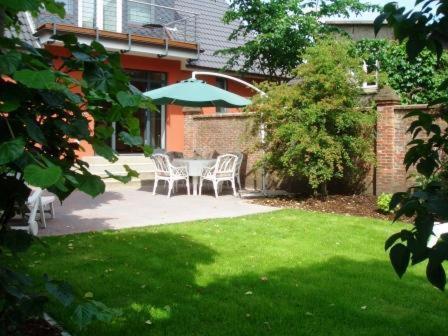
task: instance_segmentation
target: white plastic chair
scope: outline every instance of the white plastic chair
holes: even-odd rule
[[[202,192],[203,181],[207,180],[212,182],[215,193],[215,197],[218,197],[218,192],[220,184],[225,181],[230,181],[232,188],[234,196],[238,196],[237,195],[235,184],[235,171],[237,163],[238,157],[233,154],[226,154],[218,156],[215,166],[207,167],[202,170],[202,174],[200,179],[199,188],[199,193],[201,196]]]
[[[25,214],[26,218],[26,226],[12,226],[11,228],[15,230],[26,230],[30,234],[37,236],[39,227],[37,221],[37,215],[41,204],[40,199],[42,195],[43,191],[40,189],[34,189],[28,199],[26,205],[29,210],[29,212]]]
[[[240,177],[242,162],[244,157],[243,153],[239,152],[240,153],[233,153],[238,157],[235,169],[235,178],[238,185],[238,189],[241,191],[242,190],[241,183],[241,175]]]
[[[41,225],[44,229],[45,228],[47,227],[45,213],[49,213],[51,219],[55,218],[55,211],[54,204],[56,200],[56,197],[52,195],[43,196],[43,191],[42,189],[37,187],[29,186],[32,190],[32,195],[31,193],[30,198],[35,194],[33,193],[37,191],[41,191],[41,193],[39,199],[39,203],[38,210],[40,218]],[[29,199],[28,202],[29,204]]]
[[[168,197],[172,196],[171,195],[174,184],[178,181],[185,180],[186,184],[187,190],[188,195],[190,195],[190,186],[189,181],[188,168],[184,166],[181,167],[173,166],[170,161],[168,155],[164,154],[154,154],[152,157],[154,161],[156,166],[155,173],[155,177],[153,191],[153,195],[155,195],[159,179],[160,180],[168,182]]]

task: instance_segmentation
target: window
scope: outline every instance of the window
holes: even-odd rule
[[[227,90],[228,88],[227,84],[227,80],[226,79],[221,77],[217,77],[216,80],[216,86],[222,89]],[[224,107],[217,107],[216,110],[217,113],[223,113],[227,112],[227,109]]]
[[[74,0],[58,0],[59,3],[63,4],[67,16],[73,15],[74,9]]]
[[[152,5],[151,7],[152,0],[142,0],[138,1],[128,0],[127,4],[128,8],[128,19],[127,17],[129,23],[142,25],[151,23],[151,17]]]
[[[103,28],[104,30],[113,31],[117,31],[117,0],[104,0],[103,11]]]
[[[82,2],[82,27],[89,28],[95,28],[96,24],[96,0],[81,0]]]
[[[165,106],[163,105],[158,105],[155,110],[150,111],[145,109],[141,109],[135,112],[134,116],[140,120],[140,132],[145,144],[151,145],[155,148],[165,148],[166,111]],[[143,92],[159,88],[166,85],[167,79],[166,73],[135,70],[129,70],[127,72],[131,79],[131,83],[138,89]],[[112,148],[120,153],[129,153],[142,152],[139,148],[130,147],[123,143],[117,135],[123,130],[119,125],[114,125],[115,130],[115,134],[112,139]]]

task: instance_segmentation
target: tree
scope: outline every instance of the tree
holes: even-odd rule
[[[316,39],[332,29],[321,22],[321,18],[332,16],[348,17],[350,13],[358,14],[364,11],[371,10],[377,7],[364,4],[358,0],[327,0],[321,1],[291,0],[233,0],[223,19],[227,23],[238,22],[238,26],[233,31],[229,37],[230,41],[244,40],[243,45],[220,50],[216,53],[230,57],[225,68],[230,69],[235,69],[245,72],[252,70],[260,71],[274,80],[292,75],[292,71],[302,62],[303,58],[302,54],[308,46],[312,45]]]
[[[433,53],[428,50],[422,51],[413,61],[409,61],[406,52],[406,45],[395,41],[376,39],[364,39],[356,43],[356,48],[358,55],[364,59],[371,70],[375,69],[377,60],[379,63],[379,71],[384,77],[383,82],[392,88],[400,95],[402,103],[414,104],[427,103],[435,100],[447,95],[446,90],[440,90],[440,85],[448,74],[448,56],[445,52],[439,60]]]
[[[373,134],[374,114],[372,110],[362,108],[360,101],[361,85],[364,76],[360,66],[362,60],[352,56],[353,43],[346,39],[333,37],[318,41],[316,45],[307,48],[303,55],[305,62],[299,66],[295,72],[297,79],[295,84],[266,84],[267,97],[257,97],[249,109],[256,114],[255,132],[262,126],[266,134],[264,143],[260,144],[265,153],[263,160],[264,166],[282,175],[305,179],[312,189],[326,195],[328,182],[356,173],[366,163],[373,162]]]
[[[63,43],[67,51],[66,56],[56,57],[44,49],[36,49],[16,38],[5,38],[4,29],[15,30],[18,26],[18,12],[29,11],[35,14],[44,7],[53,14],[64,15],[64,8],[53,0],[33,1],[18,0],[14,1],[0,0],[0,208],[0,300],[0,334],[15,335],[20,333],[20,324],[27,319],[42,316],[47,296],[34,291],[35,286],[28,277],[7,267],[11,260],[5,256],[25,251],[35,240],[24,231],[10,230],[10,219],[21,212],[30,193],[29,185],[49,189],[62,200],[77,189],[93,197],[104,192],[105,186],[101,178],[90,173],[87,164],[78,157],[77,153],[83,150],[78,140],[82,140],[92,145],[97,153],[112,162],[117,160],[116,154],[107,144],[113,132],[112,122],[120,123],[125,130],[120,133],[121,140],[129,145],[142,147],[146,154],[150,154],[151,148],[142,145],[138,119],[133,116],[138,108],[151,106],[150,102],[131,88],[128,77],[121,68],[119,54],[107,52],[100,43],[93,41],[91,45],[79,44],[74,35],[54,36],[55,39]],[[50,294],[65,306],[71,306],[75,308],[74,317],[82,327],[93,318],[109,320],[111,311],[101,304],[93,300],[75,307],[76,300],[66,284],[44,276],[41,282]],[[125,182],[137,173],[127,166],[128,176],[109,176]],[[94,134],[89,126],[90,116],[94,118],[96,125]]]
[[[404,275],[410,263],[414,265],[427,261],[426,274],[429,281],[436,287],[443,290],[446,284],[446,275],[443,264],[448,258],[448,234],[443,235],[431,249],[426,246],[433,229],[435,221],[448,221],[448,166],[446,162],[448,151],[448,97],[444,96],[433,102],[441,105],[434,107],[436,111],[428,112],[417,110],[410,113],[405,117],[414,118],[409,131],[413,137],[404,160],[407,169],[413,167],[429,181],[420,186],[411,187],[408,191],[394,194],[391,204],[391,208],[400,207],[396,212],[395,221],[404,216],[413,218],[414,226],[412,230],[403,230],[393,235],[386,241],[385,248],[390,251],[390,257],[393,267],[400,278]],[[407,53],[411,61],[415,61],[418,56],[428,50],[436,54],[440,60],[448,41],[448,0],[426,0],[416,2],[417,9],[406,12],[405,8],[399,8],[396,3],[390,3],[385,6],[381,14],[375,21],[376,31],[380,29],[382,23],[386,20],[388,25],[393,27],[395,35],[400,41],[405,41]],[[448,77],[440,86],[440,90],[446,91],[448,87]]]

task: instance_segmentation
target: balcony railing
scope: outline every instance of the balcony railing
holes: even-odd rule
[[[37,19],[37,26],[47,23],[56,24],[67,24],[79,27],[96,29],[100,30],[140,35],[164,39],[196,43],[198,38],[197,33],[198,14],[168,6],[174,4],[174,0],[64,0],[66,11],[66,17],[63,19],[45,12],[40,14]]]

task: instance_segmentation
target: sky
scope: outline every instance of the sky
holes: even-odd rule
[[[364,0],[363,2],[367,3],[376,4],[382,6],[383,6],[387,3],[392,2],[397,2],[400,7],[404,6],[408,9],[412,9],[414,7],[415,1],[416,0]],[[364,13],[363,15],[359,16],[355,16],[355,15],[350,19],[366,20],[370,19],[374,20],[377,15],[377,13]]]

